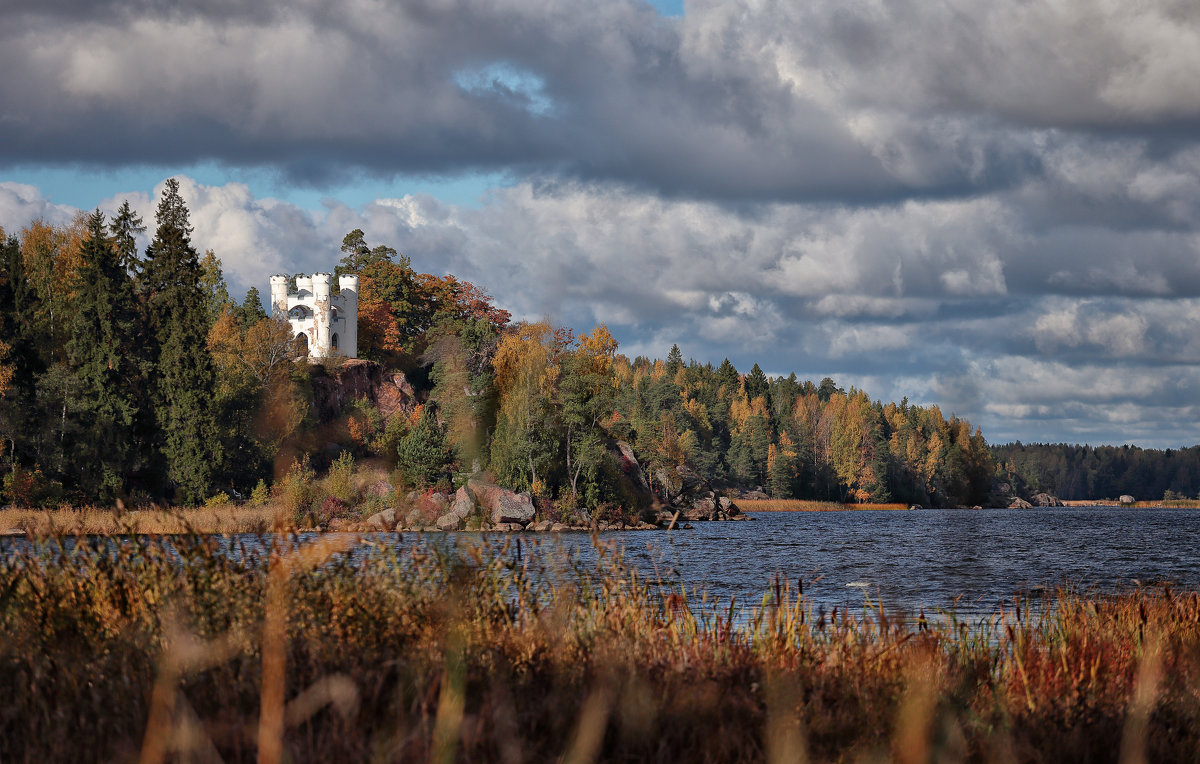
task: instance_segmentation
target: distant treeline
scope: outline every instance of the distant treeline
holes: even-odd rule
[[[287,320],[266,315],[255,288],[239,303],[231,300],[214,252],[200,256],[191,243],[190,216],[174,181],[169,181],[158,208],[153,239],[143,254],[134,241],[145,228],[126,203],[110,221],[97,211],[61,228],[37,220],[14,237],[0,233],[0,465],[4,476],[2,501],[30,504],[164,500],[195,504],[225,492],[262,495],[296,458],[298,470],[328,459],[331,445],[356,457],[377,456],[396,466],[397,481],[417,486],[448,485],[479,468],[511,488],[528,491],[561,514],[589,514],[602,504],[628,503],[629,448],[661,498],[699,477],[721,488],[761,489],[775,497],[862,502],[904,501],[928,505],[972,505],[986,502],[994,474],[993,456],[979,430],[935,407],[873,401],[862,391],[790,376],[769,378],[757,364],[743,374],[727,359],[719,364],[686,362],[676,345],[666,359],[626,358],[604,325],[584,334],[542,323],[512,323],[483,290],[455,277],[416,273],[407,258],[386,246],[370,247],[359,230],[345,236],[338,272],[359,273],[359,354],[408,375],[416,396],[386,418],[368,399],[355,400],[339,421],[319,421],[313,406],[313,374],[336,375],[337,359],[321,367],[298,361]]]
[[[1134,446],[1098,446],[1059,444],[1023,444],[1019,442],[991,447],[1001,479],[1009,481],[1015,493],[1025,495],[1043,490],[1066,500],[1115,498],[1127,494],[1139,500],[1155,500],[1165,498],[1196,498],[1200,490],[1200,446],[1178,449],[1145,449]]]

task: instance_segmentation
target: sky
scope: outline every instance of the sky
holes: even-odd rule
[[[216,251],[235,295],[279,272],[332,271],[344,233],[361,227],[369,243],[396,246],[420,271],[454,274],[483,286],[518,318],[551,320],[584,331],[606,323],[627,355],[663,356],[677,342],[686,358],[819,380],[826,375],[879,399],[934,403],[980,426],[990,442],[1082,442],[1174,447],[1200,442],[1200,5],[1192,0],[945,0],[703,0],[649,4],[635,0],[303,0],[283,4],[230,0],[7,0],[0,13],[0,226],[12,235],[36,218],[65,223],[79,209],[113,210],[126,198],[149,222],[166,178],[179,177],[199,248]]]

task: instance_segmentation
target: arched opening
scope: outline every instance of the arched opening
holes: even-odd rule
[[[309,353],[309,343],[308,338],[303,332],[296,335],[294,342],[294,348],[296,356],[307,357]]]
[[[289,311],[289,317],[295,319],[306,319],[311,315],[307,308],[303,306],[296,306]]]
[[[335,307],[332,310],[332,321],[335,322],[343,319],[342,311],[339,308]]]
[[[333,333],[331,337],[331,349],[337,350],[339,346],[339,339],[337,333]]]

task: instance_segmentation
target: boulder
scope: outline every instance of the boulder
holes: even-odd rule
[[[448,531],[452,531],[461,530],[465,523],[464,519],[452,513],[448,512],[437,519],[436,524],[439,530]]]
[[[1033,506],[1040,507],[1060,507],[1065,505],[1057,498],[1043,491],[1032,496],[1029,501]]]
[[[1132,505],[1137,500],[1132,495],[1124,494],[1119,497],[1119,503],[1123,505]]]
[[[1011,501],[1008,507],[1010,509],[1030,509],[1033,505],[1026,501],[1018,497],[1014,497]]]
[[[439,492],[434,492],[429,497],[429,501],[438,509],[439,513],[445,511],[450,505],[450,501],[446,494]]]
[[[740,509],[729,497],[720,497],[718,501],[720,510],[726,514],[731,518],[735,517],[741,514]]]
[[[550,526],[548,530],[552,532],[561,532],[569,530],[568,526],[562,523],[556,522]]]
[[[455,495],[454,501],[450,509],[450,513],[464,520],[470,517],[475,511],[476,506],[475,503],[466,487],[459,488]]]
[[[397,523],[396,511],[393,509],[388,509],[371,515],[365,522],[366,526],[369,531],[382,532],[390,532],[396,527]]]
[[[622,472],[632,478],[644,492],[649,492],[650,488],[644,474],[631,446],[624,441],[619,440],[615,442],[615,446],[619,454]]]
[[[546,532],[552,527],[552,523],[548,520],[541,520],[528,525],[527,530],[538,532]]]
[[[414,508],[406,515],[405,520],[407,527],[412,528],[420,528],[426,526],[426,518],[419,508]]]
[[[484,510],[486,515],[493,523],[514,522],[523,526],[533,519],[535,511],[531,496],[527,493],[518,493],[478,479],[473,478],[468,481],[466,488]]]

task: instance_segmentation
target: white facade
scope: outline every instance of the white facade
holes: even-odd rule
[[[288,288],[289,276],[273,275],[270,280],[272,315],[286,315],[297,340],[305,346],[310,357],[321,358],[339,354],[349,358],[357,358],[357,317],[358,275],[344,275],[339,278],[340,295],[331,294],[332,275],[327,273],[317,273],[307,277],[296,276],[297,292],[290,292]]]

